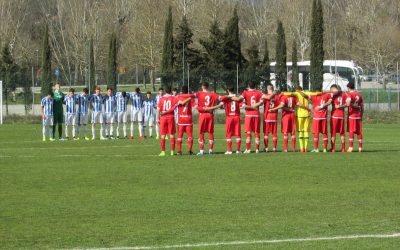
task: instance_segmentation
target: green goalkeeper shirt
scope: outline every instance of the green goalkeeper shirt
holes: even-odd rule
[[[53,94],[53,112],[58,114],[62,114],[63,112],[63,107],[64,95],[63,93],[59,91],[55,91]]]

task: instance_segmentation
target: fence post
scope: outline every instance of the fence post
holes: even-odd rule
[[[389,111],[392,111],[391,98],[391,90],[390,86],[387,90],[388,101],[388,105]]]
[[[368,95],[369,97],[368,100],[369,98],[368,103],[368,109],[371,110],[372,95],[372,89],[369,89],[369,95]]]

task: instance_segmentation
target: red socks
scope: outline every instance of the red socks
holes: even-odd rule
[[[323,134],[323,141],[324,149],[327,149],[328,143],[328,135],[327,134]]]
[[[209,149],[212,150],[213,150],[214,142],[214,133],[209,133]]]
[[[288,134],[286,133],[284,133],[284,150],[288,151],[286,150],[288,150]]]
[[[246,134],[246,150],[250,150],[251,148],[251,134],[247,133],[249,134]]]
[[[296,151],[296,136],[294,135],[291,136],[292,144],[292,148],[293,152]]]
[[[256,150],[259,150],[260,142],[260,135],[261,134],[257,133],[256,132],[255,139]]]
[[[240,151],[241,147],[241,138],[236,138],[236,150],[239,151]]]
[[[204,134],[200,134],[199,137],[199,146],[200,150],[204,150]]]
[[[161,151],[165,151],[165,148],[166,142],[165,138],[161,138],[160,141]]]
[[[349,147],[353,148],[351,147],[353,147],[354,139],[354,132],[349,132]]]

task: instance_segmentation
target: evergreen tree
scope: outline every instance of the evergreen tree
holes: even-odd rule
[[[310,70],[310,78],[311,86],[313,90],[321,90],[323,82],[323,64],[324,58],[323,37],[324,29],[323,12],[321,0],[313,0],[312,9],[311,35],[311,52],[310,57],[311,61]]]
[[[237,12],[237,7],[235,7],[232,18],[228,22],[224,32],[224,47],[223,45],[224,50],[223,54],[224,66],[225,70],[224,79],[227,85],[233,85],[234,82],[236,82],[236,72],[237,64],[239,65],[239,69],[242,69],[245,62],[245,60],[241,52],[241,45],[239,33],[239,18]]]
[[[48,91],[52,90],[52,85],[51,81],[52,81],[51,59],[51,50],[49,40],[49,34],[48,27],[46,24],[43,35],[42,52],[41,73],[41,92],[42,96],[46,96],[48,92]]]
[[[270,64],[269,53],[267,40],[265,40],[264,47],[264,55],[262,63],[261,74],[263,76],[263,80],[264,78],[266,84],[269,84],[270,82],[270,75],[271,71]]]
[[[114,91],[118,90],[117,89],[117,37],[114,31],[111,35],[109,47],[108,61],[107,76],[107,86],[113,88]]]
[[[244,75],[244,79],[245,83],[254,82],[259,82],[260,80],[260,74],[259,76],[260,71],[260,67],[259,52],[258,47],[256,44],[252,44],[248,50],[247,51],[248,59],[246,63],[246,69]]]
[[[3,80],[3,93],[2,93],[4,97],[6,106],[6,113],[8,116],[8,104],[9,94],[16,89],[16,80],[17,66],[14,60],[10,51],[9,44],[10,43],[5,43],[5,45],[2,50],[1,57],[2,61],[1,62],[1,77]]]
[[[284,29],[281,21],[278,21],[277,33],[276,54],[276,62],[275,71],[276,81],[276,85],[278,89],[283,90],[287,88],[287,65],[286,67],[287,59],[287,53],[285,35]]]
[[[164,34],[163,48],[161,64],[161,71],[162,83],[164,86],[167,85],[172,85],[174,73],[174,48],[173,27],[172,12],[172,8],[173,7],[169,6],[167,17],[165,25]]]
[[[88,67],[89,77],[88,82],[89,86],[88,86],[90,93],[93,93],[95,88],[95,70],[94,57],[93,38],[90,38],[89,43],[89,54],[88,52],[89,60]]]
[[[30,77],[33,77],[31,73],[31,69],[27,64],[20,67],[18,67],[17,72],[18,72],[17,77],[19,83],[22,84],[22,94],[24,102],[25,111],[25,115],[29,114],[28,113],[32,108],[32,100],[33,96],[32,89],[32,81],[34,81],[35,80]]]
[[[296,40],[293,41],[292,56],[292,84],[294,87],[299,86],[299,70],[297,62],[297,45]]]

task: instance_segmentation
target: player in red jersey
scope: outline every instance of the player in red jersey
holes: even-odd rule
[[[171,155],[174,155],[175,145],[175,135],[176,131],[174,117],[174,110],[178,102],[177,98],[171,95],[172,91],[171,92],[171,87],[167,86],[165,89],[166,94],[160,98],[157,109],[158,110],[158,114],[160,118],[159,122],[160,124],[160,133],[161,137],[160,142],[161,148],[161,152],[159,156],[165,156],[165,147],[166,141],[165,137],[169,134],[170,135],[171,151]]]
[[[323,152],[327,152],[328,141],[327,126],[327,118],[328,110],[327,106],[329,106],[332,102],[331,98],[331,94],[330,93],[318,95],[313,96],[309,96],[310,101],[311,100],[313,107],[312,131],[314,139],[314,149],[310,152],[319,152],[319,134],[322,133],[323,137]]]
[[[245,119],[244,130],[246,134],[246,150],[243,152],[246,154],[251,153],[251,136],[253,132],[255,135],[256,153],[259,153],[260,137],[260,116],[259,107],[255,105],[262,99],[263,93],[255,89],[256,83],[253,81],[248,84],[248,89],[243,92],[240,97],[235,97],[231,100],[238,101],[243,101],[243,105],[241,106],[245,108]]]
[[[229,86],[228,91],[228,96],[220,96],[221,103],[215,106],[216,107],[209,108],[209,110],[224,107],[226,116],[226,120],[225,125],[226,129],[226,133],[227,151],[224,153],[228,155],[232,154],[232,137],[236,137],[236,153],[240,155],[241,139],[241,128],[240,113],[241,101],[236,101],[232,100],[232,97],[235,97],[234,88]]]
[[[270,112],[269,111],[269,110],[274,108],[279,105],[280,101],[280,99],[278,95],[274,92],[274,88],[273,85],[269,84],[267,86],[267,94],[264,94],[262,98],[262,102],[264,105],[264,117],[263,126],[264,140],[265,152],[268,152],[269,136],[269,134],[272,134],[273,146],[273,152],[276,152],[277,142],[278,137],[277,136],[278,115],[278,111],[277,110]]]
[[[348,120],[347,129],[349,133],[349,147],[347,152],[353,152],[354,134],[357,134],[358,140],[359,152],[363,151],[362,150],[362,119],[364,110],[363,101],[362,97],[360,93],[355,91],[353,83],[347,84],[348,92],[346,100],[346,104],[348,107]]]
[[[344,122],[345,108],[347,107],[346,102],[346,94],[340,91],[339,87],[335,84],[330,87],[332,101],[331,102],[332,107],[330,124],[331,140],[331,152],[336,152],[335,145],[336,134],[340,133],[341,143],[341,148],[342,152],[345,152],[345,127]]]
[[[177,119],[178,129],[178,155],[182,155],[182,146],[183,134],[186,133],[188,138],[188,147],[189,155],[193,155],[192,149],[193,143],[193,128],[192,109],[195,105],[194,98],[193,94],[188,94],[188,86],[182,86],[182,94],[177,95],[177,99],[183,104],[178,105],[178,115]],[[190,97],[190,101],[185,101]]]
[[[208,91],[209,84],[205,82],[202,85],[202,91],[197,92],[194,94],[197,99],[197,103],[196,108],[199,112],[199,120],[198,124],[199,134],[199,145],[200,151],[197,155],[204,155],[204,134],[207,133],[209,134],[209,154],[213,154],[214,136],[214,114],[212,110],[205,110],[205,108],[214,107],[220,97],[216,93]]]
[[[302,106],[302,104],[298,102],[297,98],[290,96],[280,95],[280,104],[274,108],[269,109],[269,112],[273,112],[279,110],[277,109],[282,109],[281,130],[284,136],[284,152],[288,152],[288,142],[289,134],[291,134],[292,145],[292,149],[294,153],[296,150],[296,119],[294,111],[295,106]]]

